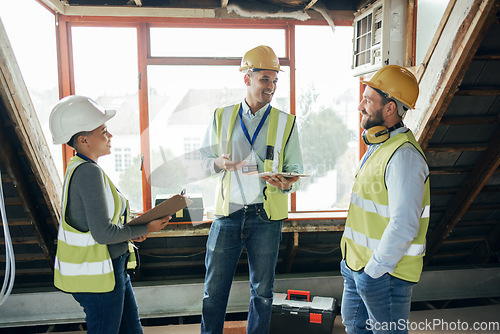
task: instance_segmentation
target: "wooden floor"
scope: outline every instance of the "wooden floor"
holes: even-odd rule
[[[458,334],[481,333],[500,333],[500,304],[495,305],[480,306],[461,308],[456,308],[436,310],[416,311],[412,312],[410,318],[410,334],[415,333],[424,334],[429,333]],[[174,325],[155,327],[144,327],[144,334],[198,334],[200,331],[200,324],[190,324],[188,325]],[[231,322],[234,327],[225,329],[224,334],[235,334],[246,333],[245,328],[245,322]],[[336,334],[345,333],[340,316],[336,316],[334,326],[331,334]],[[472,326],[479,326],[477,330],[473,330]],[[299,334],[314,334],[312,333],[296,333]],[[481,326],[485,330],[480,330]],[[489,325],[489,330],[486,329]]]
[[[500,334],[500,303],[495,305],[479,306],[419,311],[412,311],[410,317],[410,334],[425,334],[429,333],[458,334],[495,333]],[[200,324],[187,324],[185,325],[149,326],[144,326],[144,334],[196,334],[200,333]],[[246,334],[246,321],[232,321],[226,323],[224,334]],[[345,333],[340,316],[337,316],[335,320],[331,334],[338,334]],[[80,334],[85,333],[84,331],[70,331],[63,334]],[[313,333],[305,333],[297,331],[296,333],[289,332],[285,334],[315,334]],[[473,326],[479,326],[475,331]]]

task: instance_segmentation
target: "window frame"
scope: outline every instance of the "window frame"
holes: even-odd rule
[[[302,25],[325,26],[327,22],[316,20],[311,20],[306,22],[291,20],[220,19],[176,18],[138,17],[80,16],[56,15],[56,37],[58,62],[59,93],[61,98],[75,93],[72,51],[72,27],[119,27],[136,28],[137,34],[138,70],[139,122],[141,134],[149,128],[149,109],[147,67],[151,65],[180,65],[184,66],[199,65],[227,65],[236,66],[240,65],[241,57],[177,57],[151,56],[150,39],[150,29],[159,27],[176,28],[215,28],[238,29],[283,29],[285,33],[285,56],[279,58],[281,64],[290,68],[290,103],[289,110],[292,115],[296,115],[295,38],[295,26]],[[142,162],[142,178],[143,212],[148,211],[152,207],[151,186],[147,180],[147,172],[151,170],[149,136],[140,135],[140,143]],[[64,171],[69,160],[75,154],[70,146],[63,145],[63,153]],[[292,192],[290,213],[296,213],[296,194]],[[339,26],[352,26],[352,20],[339,20],[334,23]],[[347,210],[324,210],[316,212],[346,212]],[[360,153],[364,150],[360,144]]]

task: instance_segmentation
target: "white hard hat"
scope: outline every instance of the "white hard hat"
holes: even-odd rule
[[[54,107],[50,115],[49,124],[54,144],[63,144],[68,142],[74,134],[84,131],[92,131],[116,115],[116,110],[106,110],[100,106],[94,101],[88,97],[75,95],[71,95],[61,99]]]

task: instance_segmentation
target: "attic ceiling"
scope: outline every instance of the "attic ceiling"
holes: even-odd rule
[[[431,172],[431,216],[425,269],[442,266],[473,266],[488,265],[497,266],[500,261],[500,81],[500,41],[499,0],[482,1],[476,0],[470,14],[450,32],[446,28],[436,41],[436,51],[418,68],[422,95],[420,120],[408,120],[411,128],[415,130],[428,158]],[[28,287],[52,287],[52,269],[59,214],[59,196],[61,186],[47,148],[44,143],[34,110],[11,51],[5,35],[0,35],[0,162],[10,228],[16,256],[16,289]],[[142,243],[140,252],[142,264],[134,279],[143,282],[171,279],[204,278],[204,251],[210,223],[193,226],[189,224],[170,224],[166,230]],[[292,218],[284,223],[277,270],[279,274],[335,271],[341,256],[338,247],[344,224],[343,219],[327,219],[311,221]],[[228,1],[106,0],[69,0],[63,1],[45,0],[42,2],[70,6],[99,6],[220,8],[232,3]],[[268,1],[243,1],[249,3],[302,9],[322,3],[330,10],[346,10],[352,12],[369,1],[285,1],[272,0]],[[246,275],[246,261],[243,255],[238,266],[237,274]],[[452,50],[444,56],[438,52],[442,43],[452,44]],[[5,251],[0,249],[0,269],[5,267]],[[448,14],[452,20],[455,14],[449,10]]]
[[[323,4],[329,10],[346,10],[355,11],[360,5],[371,2],[367,0],[176,0],[87,0],[58,0],[61,4],[72,6],[117,6],[140,7],[173,8],[199,8],[207,9],[222,8],[234,3],[239,4],[246,4],[256,9],[261,8],[271,9],[271,5],[279,9],[301,9],[306,10],[315,5]]]
[[[376,0],[185,0],[181,1],[167,0],[36,0],[43,3],[56,13],[67,15],[108,16],[132,16],[173,17],[177,16],[188,17],[240,18],[271,18],[275,19],[284,18],[304,20],[314,19],[325,20],[332,26],[334,20],[351,21],[353,17],[353,13]]]

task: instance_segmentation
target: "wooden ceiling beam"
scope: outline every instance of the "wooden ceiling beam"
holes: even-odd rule
[[[455,175],[468,174],[472,172],[474,167],[470,166],[471,167],[431,167],[430,170],[430,175]],[[486,187],[483,190],[483,192],[489,191],[492,192],[500,191],[498,190],[488,190],[491,189]],[[499,173],[499,170],[495,171]]]
[[[8,206],[19,206],[23,204],[19,198],[19,197],[4,197],[5,205]],[[1,147],[0,149],[1,151]]]
[[[445,240],[444,243],[448,245],[453,244],[473,243],[477,243],[482,242],[485,240],[485,236],[467,236],[465,237],[459,237]]]
[[[32,268],[26,269],[16,268],[15,274],[20,276],[22,275],[25,276],[30,276],[49,275],[53,275],[53,272],[48,268]],[[0,270],[0,276],[4,276],[5,274],[5,270]],[[53,286],[53,282],[49,285]],[[37,287],[39,286],[37,283]]]
[[[492,212],[498,210],[500,210],[500,204],[474,204],[469,207],[469,211],[483,211]]]
[[[476,151],[484,151],[488,148],[488,143],[475,143],[471,144],[467,143],[461,144],[429,144],[425,150],[425,152],[455,152]]]
[[[311,8],[318,0],[311,0],[304,8],[304,10],[307,10]]]
[[[500,54],[497,53],[493,54],[479,54],[477,52],[473,59],[476,60],[480,60],[478,61],[484,60],[488,61],[489,60],[500,60]]]
[[[435,168],[430,168],[429,173],[431,175],[457,175],[470,173],[472,171],[472,167],[439,167],[437,168],[433,167]]]
[[[459,87],[457,91],[455,93],[456,96],[493,96],[500,95],[500,88],[498,87]]]
[[[473,250],[459,250],[461,251],[457,251],[442,253],[437,254],[432,258],[435,259],[442,259],[459,258],[470,257],[473,252]]]
[[[494,135],[487,149],[482,155],[479,161],[467,179],[448,206],[441,220],[431,232],[428,238],[426,255],[424,263],[428,264],[434,255],[466,212],[470,209],[473,202],[491,177],[497,170],[500,164],[500,127]]]
[[[34,244],[38,244],[39,242],[39,240],[35,237],[12,237],[11,240],[13,245],[17,245]],[[4,238],[0,238],[0,245],[5,245],[5,240]]]
[[[475,117],[469,116],[465,117],[443,117],[440,122],[438,126],[449,125],[470,125],[491,124],[500,124],[500,116],[473,116]]]
[[[16,263],[18,261],[24,261],[22,262],[31,261],[41,261],[45,260],[45,256],[44,255],[40,253],[26,254],[22,254],[16,253],[15,256]],[[4,262],[6,261],[6,257],[5,255],[1,255],[0,258],[0,262]]]
[[[499,223],[499,221],[497,220],[478,220],[480,221],[473,220],[467,221],[461,220],[458,225],[457,227],[468,227],[487,226],[493,226]]]
[[[8,225],[11,226],[30,226],[31,224],[31,223],[28,219],[24,218],[8,218]],[[0,222],[0,226],[3,226],[3,222]]]
[[[459,189],[458,187],[442,188],[431,187],[431,195],[437,195],[435,196],[443,195],[456,194],[456,193]]]

